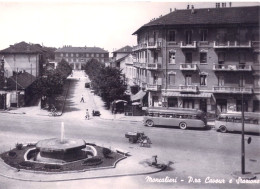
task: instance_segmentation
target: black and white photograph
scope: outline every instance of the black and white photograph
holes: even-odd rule
[[[170,188],[187,189],[255,189],[260,188],[260,19],[260,1],[196,1],[192,2],[167,0],[102,1],[86,0],[21,0],[0,0],[0,189],[166,189]]]

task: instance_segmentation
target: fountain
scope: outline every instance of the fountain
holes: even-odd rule
[[[16,144],[16,148],[1,154],[1,158],[3,159],[5,163],[20,170],[21,169],[27,169],[37,171],[55,172],[72,171],[94,169],[109,167],[110,168],[115,167],[116,163],[121,160],[127,157],[124,154],[110,149],[93,144],[87,143],[82,139],[71,139],[65,138],[65,129],[63,121],[61,124],[61,131],[60,138],[54,138],[42,140],[39,141],[35,144],[28,143],[27,145],[23,144]]]
[[[36,148],[39,152],[37,156],[36,161],[51,163],[55,162],[56,163],[64,163],[86,158],[88,157],[85,150],[81,150],[86,148],[86,144],[84,140],[82,139],[65,139],[65,135],[64,124],[62,121],[61,126],[61,135],[60,139],[56,138],[51,139],[47,139],[39,141],[36,145]]]

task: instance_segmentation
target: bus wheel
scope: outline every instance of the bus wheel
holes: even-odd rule
[[[220,125],[219,131],[222,133],[226,133],[227,132],[227,128],[226,127],[222,125],[221,127]]]
[[[185,122],[181,122],[179,125],[180,129],[186,130],[185,129],[187,128],[187,124]]]
[[[146,124],[148,127],[153,127],[154,126],[154,122],[152,120],[148,120],[147,119]]]

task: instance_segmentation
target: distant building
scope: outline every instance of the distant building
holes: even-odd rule
[[[111,67],[115,67],[120,68],[120,63],[123,59],[124,60],[125,57],[132,53],[132,50],[133,48],[129,46],[124,46],[126,47],[123,47],[117,50],[112,52],[113,54],[112,60],[110,61],[110,65]]]
[[[14,75],[14,73],[22,71],[23,72],[27,72],[36,77],[39,77],[42,73],[43,65],[46,64],[50,49],[45,48],[38,44],[33,44],[24,42],[20,42],[13,45],[5,49],[0,51],[0,57],[4,60],[5,77],[10,77]]]
[[[79,47],[65,46],[61,48],[60,48],[55,51],[55,60],[58,62],[60,62],[62,58],[63,59],[65,60],[71,65],[72,69],[77,70],[81,70],[83,64],[86,64],[87,61],[93,58],[98,60],[100,63],[104,63],[108,62],[109,58],[109,52],[101,48],[97,47]]]
[[[260,58],[259,41],[259,18],[260,6],[246,7],[220,7],[218,3],[216,8],[195,9],[192,5],[191,9],[178,10],[172,11],[168,14],[152,20],[148,23],[140,27],[133,35],[137,35],[137,45],[133,50],[136,55],[137,61],[133,64],[137,69],[137,82],[148,94],[148,106],[176,107],[191,108],[200,109],[206,112],[212,112],[213,114],[221,112],[232,112],[241,111],[242,95],[245,101],[245,111],[249,111],[260,112],[260,81],[259,62]]]

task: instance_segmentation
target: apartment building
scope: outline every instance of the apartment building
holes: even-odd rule
[[[87,61],[93,58],[97,59],[100,62],[105,64],[105,63],[109,61],[109,52],[101,48],[97,47],[79,47],[65,46],[61,48],[60,48],[55,51],[55,60],[60,63],[61,59],[65,59],[71,66],[74,70],[81,70],[82,65],[85,64],[86,64]]]
[[[137,69],[137,82],[148,94],[148,106],[178,107],[201,109],[206,112],[212,113],[241,111],[242,97],[245,102],[245,111],[260,112],[259,102],[260,96],[259,29],[259,6],[247,7],[220,7],[218,4],[216,8],[197,9],[192,6],[182,10],[175,10],[166,15],[152,20],[135,31],[132,35],[137,35],[137,41],[138,45],[133,48],[136,58],[134,65]]]

